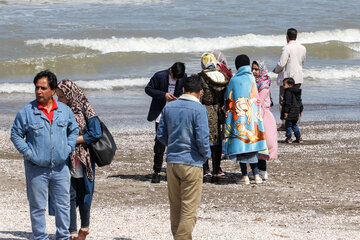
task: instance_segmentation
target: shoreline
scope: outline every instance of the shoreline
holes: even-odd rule
[[[360,188],[358,184],[360,150],[358,146],[360,139],[360,121],[348,121],[344,122],[301,122],[300,127],[304,140],[303,144],[283,144],[284,132],[279,132],[279,160],[268,161],[269,180],[263,184],[239,185],[232,180],[240,177],[240,170],[238,165],[228,160],[222,161],[222,167],[226,174],[225,179],[218,184],[204,183],[201,205],[193,234],[194,239],[234,239],[244,238],[257,239],[350,239],[360,235]],[[112,165],[97,169],[94,198],[92,207],[89,240],[96,239],[132,240],[139,239],[171,239],[167,187],[163,171],[161,184],[150,184],[152,169],[152,151],[154,136],[154,129],[127,131],[114,131],[114,136],[119,148]],[[0,221],[0,239],[29,239],[31,235],[30,219],[26,197],[25,179],[22,159],[8,138],[9,131],[0,131],[0,207],[2,214]],[[47,228],[53,239],[55,232],[54,218],[47,216]]]

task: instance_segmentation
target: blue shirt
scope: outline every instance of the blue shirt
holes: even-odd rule
[[[74,151],[76,142],[79,132],[78,126],[70,108],[61,102],[57,102],[59,108],[54,110],[53,120],[52,125],[42,111],[38,109],[36,100],[35,100],[25,106],[18,112],[11,130],[11,140],[16,148],[23,156],[24,160],[27,160],[39,166],[52,168],[67,163],[69,154]]]
[[[162,115],[157,132],[157,137],[163,144],[167,146],[167,162],[201,167],[206,160],[211,157],[209,142],[209,134],[207,110],[203,105],[196,101],[196,97],[190,95],[184,94],[178,100],[168,103],[162,111]]]

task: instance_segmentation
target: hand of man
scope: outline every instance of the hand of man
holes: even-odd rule
[[[167,102],[174,101],[172,100],[177,100],[177,96],[176,98],[173,94],[169,93],[166,93],[165,96]]]
[[[285,120],[288,116],[288,113],[284,113]]]

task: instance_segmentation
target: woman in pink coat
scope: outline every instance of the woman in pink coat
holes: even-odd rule
[[[259,154],[258,167],[260,171],[260,175],[265,181],[268,177],[266,166],[266,161],[270,159],[277,159],[278,157],[277,127],[275,119],[273,115],[270,110],[271,104],[270,87],[271,81],[266,67],[263,61],[255,60],[252,64],[252,72],[255,78],[258,90],[261,103],[261,115],[263,119],[266,139],[269,155],[265,155]]]

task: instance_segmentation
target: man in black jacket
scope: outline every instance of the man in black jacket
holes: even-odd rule
[[[156,72],[147,85],[145,91],[152,99],[147,119],[149,121],[155,121],[155,128],[157,132],[157,130],[161,115],[162,110],[166,104],[166,103],[177,99],[182,93],[183,83],[187,76],[185,73],[185,67],[184,63],[176,62],[168,69],[162,71]],[[162,167],[164,151],[165,151],[165,147],[155,136],[154,155],[154,162],[153,171],[154,171],[151,182],[154,183],[160,183],[160,172]]]
[[[294,87],[295,82],[293,78],[285,78],[283,81],[285,92],[284,90],[284,95],[282,113],[282,118],[285,119],[286,136],[285,143],[292,143],[291,135],[293,130],[296,138],[294,142],[301,143],[302,141],[301,134],[297,123],[303,111],[303,106],[301,96],[301,89]]]

